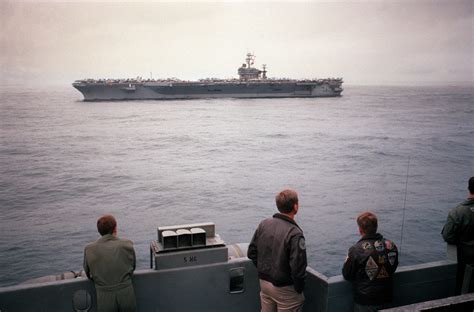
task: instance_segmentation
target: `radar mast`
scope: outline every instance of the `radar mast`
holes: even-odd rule
[[[263,66],[263,71],[256,68],[252,67],[254,64],[256,56],[255,55],[251,53],[247,53],[246,62],[246,64],[242,64],[242,65],[238,70],[239,78],[242,80],[253,80],[266,79],[266,65]],[[262,73],[264,75],[261,77]]]
[[[255,60],[255,55],[251,54],[252,53],[247,53],[247,57],[246,60],[248,68],[251,68],[251,65],[253,65]]]

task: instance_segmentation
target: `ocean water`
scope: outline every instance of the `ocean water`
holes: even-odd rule
[[[379,216],[379,231],[401,248],[401,266],[445,259],[446,247],[440,235],[448,210],[467,197],[467,179],[474,174],[474,87],[390,87],[346,86],[342,97],[302,99],[219,99],[180,101],[82,102],[82,95],[70,86],[50,88],[0,87],[0,286],[10,285],[32,278],[81,269],[84,245],[98,238],[95,223],[100,215],[110,213],[118,218],[119,235],[134,240],[139,269],[148,267],[150,241],[156,238],[157,226],[211,221],[216,223],[216,230],[227,243],[249,242],[258,223],[275,212],[274,195],[286,187],[297,189],[300,197],[300,211],[296,218],[306,235],[309,266],[329,276],[339,275],[348,248],[359,239],[355,218],[358,213],[369,209]]]

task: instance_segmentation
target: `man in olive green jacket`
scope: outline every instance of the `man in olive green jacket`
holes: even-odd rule
[[[469,179],[468,187],[470,195],[465,201],[449,212],[446,223],[442,231],[443,239],[449,244],[453,244],[457,245],[457,256],[458,264],[457,269],[456,294],[460,294],[466,265],[474,265],[474,176]],[[474,291],[474,275],[471,277],[469,293]]]
[[[84,256],[84,269],[88,278],[93,281],[96,289],[97,299],[97,311],[102,312],[112,312],[121,311],[130,312],[137,311],[136,302],[132,281],[132,276],[136,265],[136,261],[133,243],[129,240],[119,239],[117,236],[117,224],[115,218],[111,215],[105,215],[98,219],[97,224],[98,231],[102,237],[95,242],[89,244],[85,247]]]

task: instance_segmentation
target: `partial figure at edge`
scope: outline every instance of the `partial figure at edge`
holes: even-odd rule
[[[468,182],[469,195],[467,199],[449,212],[447,219],[442,231],[442,235],[445,241],[449,244],[453,244],[457,246],[457,259],[458,263],[457,268],[456,283],[455,294],[457,295],[461,294],[462,287],[466,265],[474,265],[474,177],[471,177]],[[474,292],[474,273],[470,279],[468,292]]]

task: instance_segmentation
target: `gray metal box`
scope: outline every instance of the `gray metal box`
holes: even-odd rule
[[[195,249],[191,249],[179,251],[167,252],[154,253],[155,267],[156,270],[168,269],[191,266],[210,264],[222,262],[227,262],[228,258],[228,248],[225,246],[221,247],[203,248]]]
[[[157,231],[158,233],[158,239],[156,245],[156,252],[160,252],[174,250],[172,249],[179,250],[193,248],[213,247],[226,245],[219,235],[215,233],[215,224],[211,222],[203,223],[170,226],[158,227]]]
[[[163,231],[162,236],[162,243],[163,249],[176,249],[178,246],[178,235],[176,232],[172,231]]]
[[[201,228],[191,228],[190,233],[191,231],[192,239],[192,245],[195,246],[205,246],[206,244],[206,232]]]
[[[191,247],[192,245],[192,236],[191,231],[190,231],[186,229],[178,229],[176,232],[178,236],[178,248],[187,247]]]
[[[203,222],[205,223],[188,224],[180,225],[168,226],[164,226],[158,227],[157,231],[158,233],[158,242],[162,244],[162,232],[165,231],[175,231],[179,229],[186,229],[190,230],[193,228],[200,228],[204,230],[206,234],[206,238],[213,237],[216,235],[215,230],[215,224],[211,222]]]

